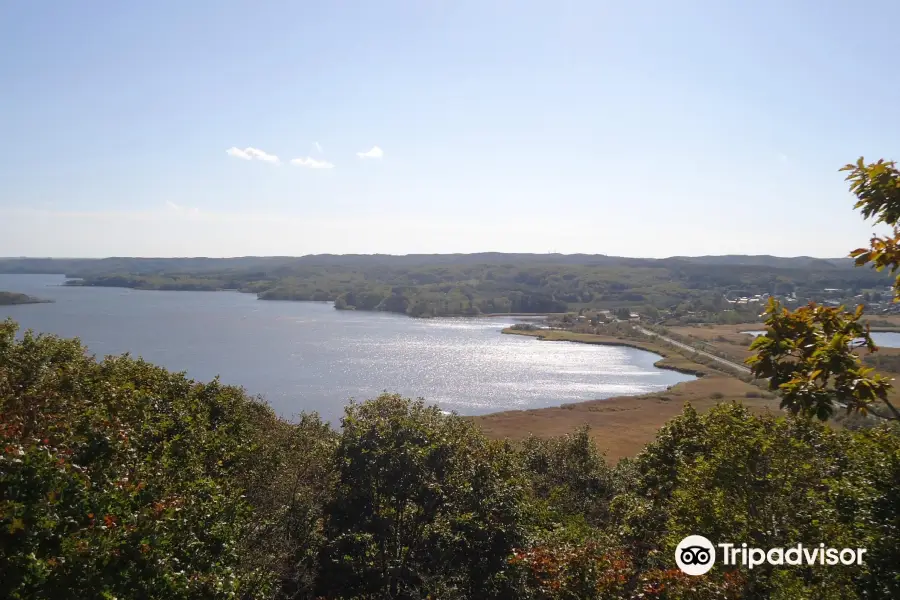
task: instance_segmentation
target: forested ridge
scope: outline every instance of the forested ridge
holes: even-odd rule
[[[873,269],[856,269],[850,259],[781,258],[765,256],[732,256],[660,259],[638,259],[592,255],[552,255],[484,253],[456,255],[314,255],[302,257],[189,258],[169,259],[116,258],[89,260],[32,259],[0,259],[0,272],[27,273],[63,273],[78,280],[74,284],[168,290],[237,290],[254,294],[265,300],[333,301],[339,309],[380,310],[419,316],[473,315],[488,313],[552,313],[583,308],[650,307],[660,309],[681,306],[685,309],[718,313],[726,308],[725,294],[820,294],[824,288],[838,288],[849,292],[889,285],[891,279]]]

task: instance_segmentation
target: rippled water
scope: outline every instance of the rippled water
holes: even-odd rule
[[[19,292],[55,300],[53,304],[0,306],[0,318],[11,316],[27,329],[79,338],[97,355],[129,352],[171,369],[183,370],[196,379],[209,379],[220,373],[224,382],[244,386],[251,394],[261,394],[280,413],[287,416],[313,409],[335,422],[349,398],[366,399],[386,390],[423,398],[464,414],[559,405],[563,403],[654,391],[694,377],[653,367],[658,355],[630,348],[551,342],[498,333],[514,318],[413,319],[397,314],[335,311],[330,303],[258,301],[254,295],[231,292],[174,292],[62,287],[62,276],[0,274],[0,290]]]

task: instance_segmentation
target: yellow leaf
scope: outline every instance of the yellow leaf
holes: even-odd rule
[[[20,530],[24,530],[25,526],[24,521],[20,518],[14,518],[8,528],[9,533],[13,534]]]

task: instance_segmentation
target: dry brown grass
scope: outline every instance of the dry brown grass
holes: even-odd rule
[[[680,414],[687,401],[701,413],[722,402],[741,402],[754,412],[778,411],[778,400],[772,397],[764,397],[759,388],[732,377],[716,375],[678,384],[666,392],[637,396],[628,396],[563,405],[559,407],[518,411],[508,411],[471,418],[490,438],[501,439],[522,440],[533,434],[540,437],[550,437],[568,434],[584,424],[590,426],[592,439],[613,463],[624,457],[634,456],[648,443],[653,440],[659,428],[672,418]]]
[[[883,315],[873,314],[864,316],[864,320],[877,323],[877,325],[872,325],[872,331],[889,331],[900,332],[900,315]]]

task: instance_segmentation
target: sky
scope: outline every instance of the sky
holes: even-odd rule
[[[873,230],[856,212],[839,167],[858,158],[900,158],[900,79],[896,75],[900,2],[873,0],[860,7],[831,0],[565,2],[468,0],[299,2],[293,1],[24,2],[0,0],[0,256],[229,256],[328,253],[575,252],[644,257],[717,254],[841,256],[867,242]]]

